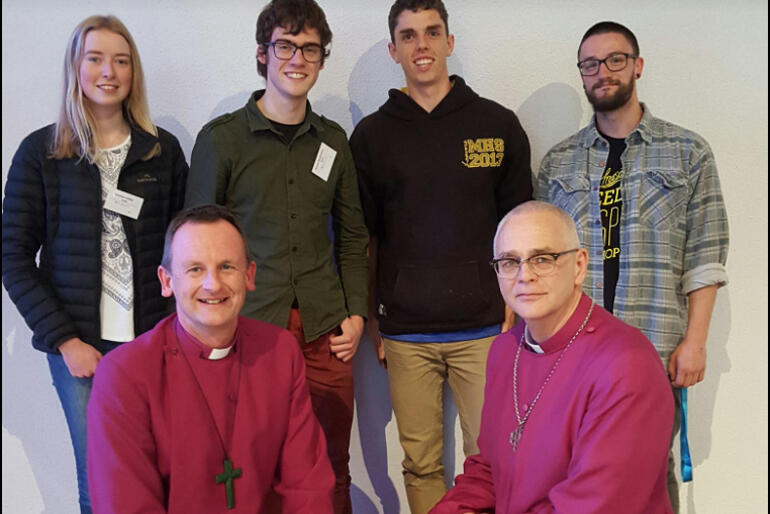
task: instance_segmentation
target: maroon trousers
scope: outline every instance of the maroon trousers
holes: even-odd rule
[[[352,359],[344,363],[331,352],[329,338],[340,332],[336,329],[312,341],[306,342],[299,309],[291,309],[287,329],[294,334],[303,352],[306,364],[306,375],[313,409],[326,437],[329,458],[336,477],[333,502],[336,514],[351,514],[349,459],[349,450],[354,404]]]

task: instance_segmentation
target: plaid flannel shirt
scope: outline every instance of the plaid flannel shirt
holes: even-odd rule
[[[708,143],[697,134],[652,116],[643,104],[644,113],[640,123],[626,138],[627,147],[621,157],[623,169],[622,190],[623,207],[620,223],[620,268],[614,304],[614,315],[639,329],[650,339],[665,362],[684,337],[688,319],[687,294],[702,287],[727,284],[726,263],[729,241],[727,217],[714,158]],[[599,198],[599,188],[610,146],[597,130],[594,117],[588,126],[552,148],[544,158],[536,182],[536,198],[556,205],[567,211],[575,220],[582,245],[589,253],[588,273],[583,285],[585,292],[601,304],[603,300],[603,238]]]

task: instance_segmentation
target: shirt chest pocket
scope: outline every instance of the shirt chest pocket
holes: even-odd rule
[[[590,184],[587,178],[582,176],[568,175],[554,176],[549,183],[548,201],[566,211],[579,226],[585,224],[590,213],[588,202],[591,200],[590,189]]]
[[[648,170],[643,175],[640,186],[640,197],[639,213],[641,222],[653,228],[664,230],[676,229],[680,223],[686,222],[684,216],[688,199],[687,177],[680,170]]]

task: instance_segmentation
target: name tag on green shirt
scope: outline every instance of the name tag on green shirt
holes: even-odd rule
[[[337,153],[337,152],[329,146],[322,142],[321,143],[312,169],[312,173],[327,182]]]

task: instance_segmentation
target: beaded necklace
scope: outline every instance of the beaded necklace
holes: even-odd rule
[[[567,350],[576,339],[587,323],[592,313],[595,304],[593,301],[585,318],[573,336],[561,352],[543,383],[522,418],[520,413],[517,386],[517,372],[520,354],[524,343],[524,335],[526,332],[526,325],[518,345],[515,357],[513,371],[513,391],[515,412],[517,424],[516,428],[510,433],[509,441],[515,453],[516,449],[523,433],[524,426],[547,385]]]

